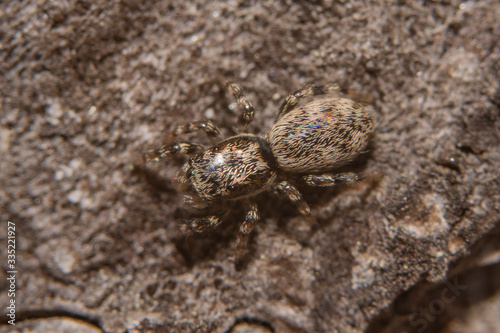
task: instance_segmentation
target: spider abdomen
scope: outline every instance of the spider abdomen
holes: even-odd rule
[[[344,165],[352,160],[365,149],[368,142],[373,133],[374,126],[371,114],[361,105],[349,99],[341,98],[330,98],[312,101],[287,113],[280,117],[270,131],[268,136],[271,149],[280,168],[286,172],[299,173],[328,171]]]

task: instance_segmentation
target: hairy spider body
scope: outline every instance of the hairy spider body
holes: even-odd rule
[[[246,198],[249,208],[238,237],[237,258],[245,247],[250,233],[259,219],[257,204],[251,199],[257,194],[273,186],[293,203],[304,216],[309,215],[310,209],[295,186],[286,178],[291,178],[311,186],[333,186],[339,182],[352,183],[359,179],[358,175],[351,173],[328,173],[350,162],[365,149],[372,134],[374,126],[371,114],[361,105],[347,98],[329,98],[311,101],[300,107],[296,107],[300,98],[340,91],[337,84],[323,86],[308,86],[296,91],[287,97],[281,106],[275,123],[265,138],[250,134],[243,134],[231,137],[207,149],[189,142],[171,142],[152,152],[145,155],[146,160],[158,161],[162,158],[177,154],[188,154],[202,150],[184,164],[174,181],[174,186],[183,194],[182,207],[195,213],[194,217],[187,219],[184,228],[189,231],[201,232],[209,228],[216,227],[222,222],[220,209],[229,201]],[[240,120],[245,126],[252,121],[254,113],[253,105],[244,95],[241,88],[234,83],[224,82],[228,90],[236,99],[243,110]],[[186,125],[178,126],[172,135],[172,140],[181,134],[202,130],[209,136],[219,136],[220,132],[211,120],[193,122]]]
[[[277,169],[274,157],[266,140],[260,137],[248,134],[235,136],[225,140],[195,156],[186,162],[176,179],[176,186],[179,191],[186,192],[191,191],[196,196],[207,204],[221,200],[239,199],[260,193],[273,183],[276,177]]]
[[[360,152],[364,150],[373,131],[373,122],[371,117],[361,105],[351,100],[344,98],[331,98],[312,101],[284,115],[274,124],[269,133],[270,146],[280,168],[286,172],[297,173],[324,172],[340,167],[353,160]]]

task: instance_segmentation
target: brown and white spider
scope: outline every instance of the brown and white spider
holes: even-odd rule
[[[301,214],[308,217],[310,209],[295,186],[290,182],[290,178],[297,179],[311,186],[333,186],[340,181],[351,183],[360,179],[356,173],[332,173],[331,171],[351,161],[366,148],[368,142],[373,133],[374,124],[371,113],[361,105],[347,98],[331,97],[311,101],[297,108],[299,100],[305,97],[339,92],[339,87],[336,83],[323,86],[309,85],[289,95],[282,104],[275,121],[266,138],[251,134],[241,134],[226,139],[207,149],[197,144],[179,141],[174,141],[144,155],[146,161],[156,161],[173,155],[198,153],[184,164],[174,181],[175,188],[183,194],[182,201],[183,208],[194,213],[193,217],[188,218],[184,227],[186,231],[199,232],[216,227],[222,222],[221,216],[227,208],[226,203],[244,198],[250,203],[245,219],[240,228],[237,245],[237,259],[246,246],[249,236],[259,218],[258,207],[252,197],[273,186],[296,206]],[[228,90],[234,97],[243,110],[240,120],[243,125],[249,124],[254,116],[254,108],[237,84],[223,81]],[[172,134],[174,139],[180,135],[200,130],[213,137],[220,135],[220,131],[210,119],[178,126]]]

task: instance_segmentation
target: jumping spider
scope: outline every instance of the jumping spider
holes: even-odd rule
[[[249,208],[238,235],[236,259],[238,258],[248,242],[249,235],[260,218],[257,206],[252,197],[272,186],[288,197],[302,215],[306,216],[310,215],[310,209],[299,191],[288,179],[297,179],[311,186],[332,186],[339,182],[353,183],[360,178],[354,173],[331,173],[332,170],[342,166],[351,161],[366,148],[374,127],[372,116],[363,106],[347,98],[330,97],[311,101],[297,108],[300,98],[339,92],[341,88],[336,84],[322,86],[310,85],[294,92],[285,99],[281,106],[275,121],[266,138],[251,134],[240,134],[226,139],[207,149],[197,144],[175,141],[176,136],[202,130],[210,137],[216,137],[221,134],[212,120],[198,121],[177,127],[173,133],[171,142],[144,155],[145,161],[156,161],[173,155],[199,153],[187,161],[174,179],[174,187],[183,194],[181,207],[195,213],[193,217],[187,219],[184,227],[186,231],[199,232],[216,227],[222,222],[224,203],[245,198],[248,202]],[[249,124],[254,116],[254,109],[251,102],[247,99],[238,85],[224,80],[224,85],[243,110],[240,120],[243,125]]]

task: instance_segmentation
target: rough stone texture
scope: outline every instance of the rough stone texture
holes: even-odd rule
[[[18,289],[17,319],[21,329],[45,331],[31,326],[31,320],[60,316],[82,319],[106,331],[220,332],[249,323],[274,332],[302,332],[421,331],[419,305],[440,314],[425,320],[426,328],[459,330],[463,313],[498,292],[499,252],[500,170],[499,7],[497,1],[355,1],[271,2],[233,1],[208,3],[204,1],[52,1],[26,1],[5,1],[0,4],[0,140],[0,220],[16,222]],[[372,105],[378,126],[369,151],[351,169],[365,174],[365,180],[354,186],[320,190],[300,187],[313,210],[311,222],[300,216],[290,204],[272,192],[263,194],[259,202],[262,217],[244,264],[236,268],[232,261],[238,225],[244,213],[239,204],[226,216],[224,227],[203,236],[186,238],[179,230],[178,200],[169,181],[183,161],[175,160],[138,168],[141,154],[159,145],[177,123],[212,117],[226,135],[231,135],[239,110],[217,81],[219,74],[241,84],[256,108],[256,119],[248,130],[265,135],[284,96],[307,83],[339,82]],[[477,297],[477,280],[481,281],[481,297],[444,303],[440,291],[458,278]],[[6,277],[2,272],[0,301],[7,304]],[[2,266],[6,260],[6,246],[1,246]],[[469,319],[482,312],[469,310]],[[425,298],[431,289],[435,298]]]

